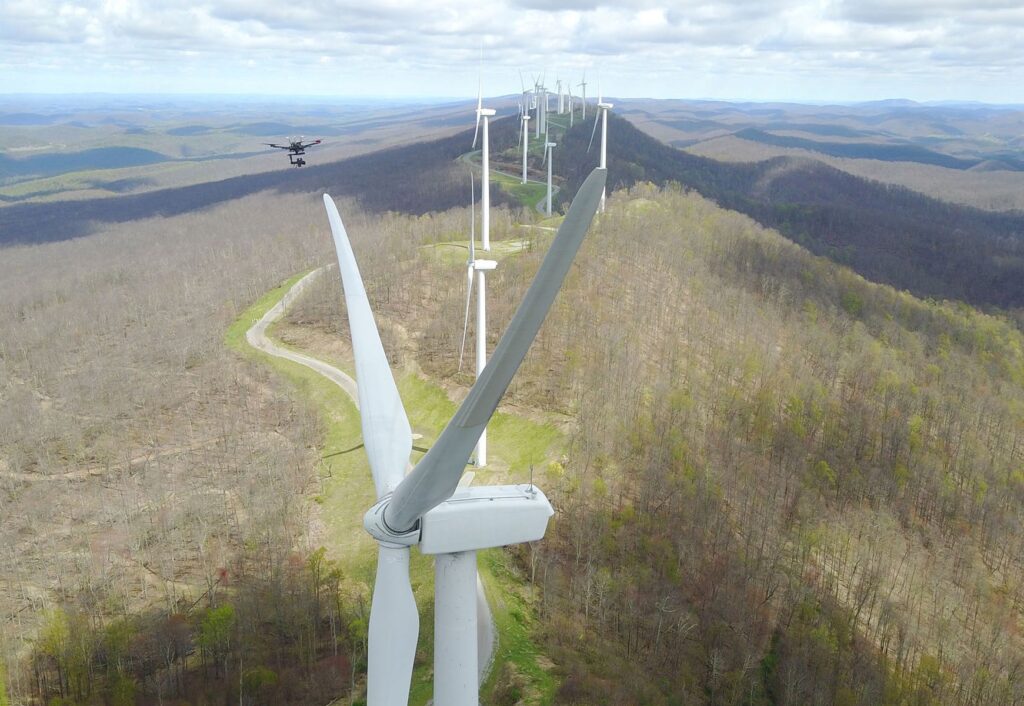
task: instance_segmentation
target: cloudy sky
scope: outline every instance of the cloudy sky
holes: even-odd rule
[[[484,91],[490,95],[518,92],[520,68],[527,74],[546,71],[549,86],[556,75],[578,81],[585,69],[593,96],[599,74],[604,93],[615,96],[822,101],[900,98],[1024,103],[1024,0],[710,0],[702,3],[635,0],[221,0],[0,0],[0,92],[123,92],[288,94],[396,97],[461,97],[474,95],[482,45]]]

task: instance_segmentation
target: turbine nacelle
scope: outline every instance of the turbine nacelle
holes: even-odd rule
[[[459,488],[449,499],[426,514],[422,519],[420,550],[422,554],[447,554],[536,541],[544,537],[548,520],[554,512],[544,493],[531,484]]]

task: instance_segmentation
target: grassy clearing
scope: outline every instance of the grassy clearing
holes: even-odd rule
[[[436,258],[439,263],[454,266],[465,266],[468,258],[468,242],[455,240],[454,241],[434,243],[423,246],[424,251]],[[500,260],[505,257],[516,254],[531,247],[531,239],[529,231],[522,231],[527,237],[491,241],[491,250],[485,253],[478,241],[477,246],[477,256],[484,258]]]
[[[522,184],[520,179],[501,173],[492,171],[491,179],[496,183],[521,205],[528,208],[533,208],[539,200],[546,196],[547,189],[546,184],[530,181],[526,184]]]
[[[517,695],[517,704],[553,704],[558,682],[532,637],[537,628],[535,592],[512,562],[511,557],[502,550],[493,549],[479,553],[480,574],[491,606],[499,640],[491,671],[481,693],[492,695],[500,688]],[[498,684],[502,676],[512,679],[509,685]]]

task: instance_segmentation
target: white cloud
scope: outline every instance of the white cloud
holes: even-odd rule
[[[439,3],[414,0],[305,0],[299,4],[265,0],[205,0],[202,4],[175,0],[5,0],[0,9],[0,90],[97,90],[114,85],[129,90],[226,91],[376,94],[384,90],[413,95],[472,95],[482,45],[484,79],[494,92],[518,92],[518,69],[564,75],[600,67],[608,94],[808,99],[824,93],[838,100],[845,85],[859,87],[851,99],[904,95],[922,99],[971,98],[1024,101],[1024,70],[1018,48],[1024,44],[1024,9],[1017,0],[726,0],[699,3],[644,0],[447,0]]]

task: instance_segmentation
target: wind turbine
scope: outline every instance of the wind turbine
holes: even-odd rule
[[[552,214],[552,175],[553,153],[553,148],[557,146],[555,142],[546,141],[544,146],[545,148],[544,160],[547,164],[547,184],[546,207],[546,213],[549,218]]]
[[[561,79],[556,79],[556,88],[558,95],[558,114],[560,115],[564,113],[564,94],[562,88],[562,83]]]
[[[330,195],[323,196],[336,247],[354,351],[363,438],[379,501],[364,515],[364,527],[380,544],[369,626],[367,695],[369,706],[395,706],[407,704],[417,640],[419,618],[408,575],[410,547],[419,543],[422,553],[436,555],[434,704],[449,706],[475,706],[478,702],[475,610],[476,586],[476,550],[541,539],[553,510],[543,493],[533,485],[457,488],[471,451],[525,356],[557,294],[596,211],[607,172],[595,169],[579,190],[535,278],[496,349],[494,357],[426,456],[406,475],[412,444],[411,428],[389,366],[343,222]]]
[[[594,126],[588,147],[588,153],[593,142],[599,120],[602,125],[602,135],[599,168],[603,170],[607,168],[606,162],[607,156],[607,121],[608,111],[613,107],[613,103],[607,103],[602,100],[601,93],[600,84],[599,82],[598,114],[595,118]],[[605,193],[603,189],[602,190],[600,209],[603,213],[605,208]]]

